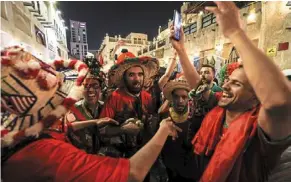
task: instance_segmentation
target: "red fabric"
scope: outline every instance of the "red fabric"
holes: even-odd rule
[[[227,66],[227,75],[230,76],[234,70],[238,68],[239,67],[239,63],[237,62],[233,63],[232,63]]]
[[[117,59],[117,64],[119,64],[123,63],[126,58],[135,58],[136,57],[133,53],[129,52],[125,52],[127,53],[122,53]]]
[[[83,69],[87,69],[89,67],[85,64],[81,64],[80,66],[79,64],[78,71],[79,72]]]
[[[63,67],[63,65],[64,61],[62,60],[56,60],[55,59],[54,64],[57,70],[58,69]]]
[[[223,92],[215,92],[214,95],[218,101],[219,99],[220,101],[220,99],[222,96]]]
[[[76,81],[76,85],[78,86],[82,85],[83,82],[86,76],[79,76]]]
[[[71,60],[71,61],[68,66],[69,68],[74,69],[75,64],[79,61],[77,60]]]
[[[68,109],[69,109],[78,101],[72,98],[68,97],[69,98],[65,98],[62,105]]]
[[[3,137],[10,132],[8,131],[10,130],[4,129],[2,130],[1,131],[1,137]]]
[[[103,65],[104,64],[104,60],[102,55],[99,56],[99,61],[100,65]]]
[[[7,65],[11,64],[11,63],[10,59],[6,59],[2,57],[1,60],[1,64],[3,65]]]
[[[201,155],[211,156],[213,154],[210,161],[201,178],[199,182],[223,182],[227,180],[227,178],[235,164],[238,158],[242,152],[248,139],[252,138],[255,134],[257,127],[258,108],[254,108],[253,110],[246,112],[231,122],[228,129],[222,138],[220,140],[222,126],[222,122],[224,122],[225,110],[218,106],[213,109],[206,115],[198,132],[195,136],[192,142],[194,149],[194,153]],[[218,169],[224,172],[217,173]]]
[[[128,180],[129,170],[130,165],[129,160],[92,155],[88,154],[65,142],[53,139],[44,139],[37,141],[30,144],[10,157],[2,167],[2,177],[3,181],[50,181],[63,182],[67,181],[102,182],[106,181],[111,182],[124,182]]]
[[[111,96],[106,103],[103,108],[100,115],[100,118],[108,117],[110,118],[114,118],[116,113],[119,112],[123,112],[124,109],[133,109],[134,97],[131,96],[124,91],[125,90],[118,89],[111,94]],[[147,92],[145,91],[141,91],[141,98],[143,106],[144,111],[147,112],[148,112],[149,108],[152,107],[152,99],[151,95]]]

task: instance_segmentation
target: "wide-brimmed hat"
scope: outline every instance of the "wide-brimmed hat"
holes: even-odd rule
[[[42,130],[51,126],[69,110],[82,96],[83,87],[82,83],[88,72],[88,66],[79,60],[56,60],[48,64],[38,59],[22,48],[18,46],[12,46],[4,49],[1,53],[1,107],[5,110],[3,116],[6,116],[1,118],[1,147],[13,146],[28,137],[38,137]],[[74,83],[66,81],[65,75],[55,70],[65,68],[75,69],[78,73],[78,75]]]
[[[191,89],[191,88],[187,81],[186,81],[184,76],[180,76],[182,77],[177,78],[174,80],[168,82],[163,89],[163,94],[167,100],[172,101],[172,92],[176,89],[184,89],[189,92]]]
[[[159,67],[159,63],[157,59],[150,57],[142,56],[144,57],[135,57],[135,55],[129,52],[125,49],[123,51],[122,49],[122,54],[118,57],[117,62],[116,64],[111,67],[108,73],[108,81],[109,87],[122,87],[124,83],[123,82],[123,76],[124,72],[130,68],[135,66],[139,66],[143,69],[144,73],[144,83],[145,85],[158,74]]]

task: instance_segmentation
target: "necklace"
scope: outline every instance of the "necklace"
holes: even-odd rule
[[[183,114],[181,115],[175,112],[173,108],[171,106],[169,110],[170,115],[174,122],[180,123],[186,121],[188,117],[189,111],[189,110]]]

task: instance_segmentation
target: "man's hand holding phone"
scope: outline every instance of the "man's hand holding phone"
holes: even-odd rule
[[[181,15],[175,9],[173,19],[173,23],[170,27],[170,40],[174,49],[178,52],[184,50],[184,34],[183,30],[182,23]]]
[[[174,25],[171,25],[170,28],[170,40],[172,45],[174,49],[178,52],[182,50],[184,50],[184,33],[182,27],[180,30],[180,40],[176,40],[174,37],[175,34]]]

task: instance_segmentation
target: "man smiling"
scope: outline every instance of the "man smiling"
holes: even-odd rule
[[[111,118],[119,122],[121,126],[107,126],[101,129],[100,133],[101,133],[105,147],[101,148],[100,152],[106,155],[114,157],[131,157],[146,141],[145,136],[150,137],[149,133],[151,124],[150,123],[152,116],[152,108],[153,108],[151,96],[148,92],[142,90],[143,86],[150,81],[153,77],[157,75],[159,66],[156,59],[148,57],[137,58],[131,53],[126,50],[122,50],[122,54],[117,58],[117,64],[112,67],[108,73],[110,86],[114,85],[119,88],[115,91],[114,91],[107,101],[101,113],[100,118],[107,117]]]

